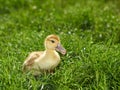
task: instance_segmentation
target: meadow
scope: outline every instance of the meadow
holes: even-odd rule
[[[120,4],[119,0],[0,0],[0,90],[120,90]],[[31,51],[35,51],[44,50],[44,44],[43,44],[45,37],[50,34],[55,34],[60,36],[62,45],[66,48],[67,52],[65,56],[61,55],[61,62],[55,70],[55,74],[42,74],[36,79],[29,73],[23,74],[22,69],[22,65],[25,59]]]

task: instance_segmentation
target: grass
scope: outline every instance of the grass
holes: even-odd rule
[[[71,0],[51,0],[45,1],[35,0],[19,0],[21,1],[13,0],[9,1],[0,0],[0,60],[0,90],[40,90],[43,86],[43,90],[62,90],[60,89],[67,90],[120,90],[120,57],[119,59],[120,51],[120,16],[119,1],[103,0],[98,1],[96,0],[75,0],[77,1]],[[44,43],[44,38],[48,35],[53,33],[59,35],[61,39],[61,42],[67,50],[67,54],[65,56],[61,56],[62,61],[59,66],[55,69],[55,73],[53,75],[47,74],[40,75],[37,81],[31,74],[27,73],[28,74],[23,74],[21,69],[24,61],[28,54],[33,51],[40,50],[44,50],[43,41]]]

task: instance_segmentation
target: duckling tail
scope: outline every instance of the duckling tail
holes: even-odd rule
[[[22,70],[24,72],[26,72],[27,68],[26,65],[23,65]]]

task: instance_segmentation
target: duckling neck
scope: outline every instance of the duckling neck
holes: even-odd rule
[[[54,54],[56,51],[53,49],[46,49],[45,51],[47,55],[50,54]]]
[[[57,60],[55,59],[60,60],[60,56],[59,55],[56,51],[57,50],[52,49],[54,50],[48,49],[46,49],[45,52],[45,57],[47,58]]]

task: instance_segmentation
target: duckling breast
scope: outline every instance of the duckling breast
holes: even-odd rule
[[[56,68],[54,67],[58,67],[57,66],[60,62],[60,58],[59,54],[55,51],[53,55],[51,52],[51,55],[46,55],[45,53],[45,55],[41,60],[37,60],[39,61],[37,62],[40,69],[43,70],[50,70]]]

